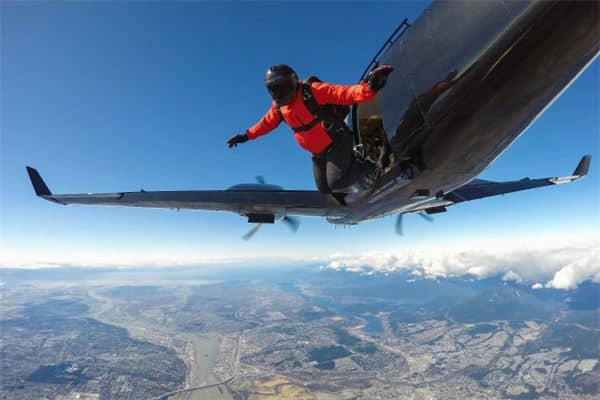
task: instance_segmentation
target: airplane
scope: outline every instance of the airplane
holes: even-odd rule
[[[592,156],[585,154],[571,175],[499,182],[477,179],[478,175],[506,150],[598,56],[600,47],[600,2],[560,1],[476,2],[469,0],[434,1],[412,24],[405,19],[388,38],[364,70],[361,79],[380,63],[395,67],[386,85],[372,102],[353,105],[347,122],[354,132],[354,139],[377,164],[382,172],[374,187],[358,182],[339,190],[344,196],[344,205],[314,190],[287,190],[259,179],[257,183],[239,184],[224,190],[148,191],[87,194],[53,194],[35,169],[26,167],[36,195],[46,200],[65,205],[69,204],[199,210],[227,211],[239,214],[255,225],[243,238],[249,239],[263,223],[285,222],[295,231],[298,227],[296,216],[319,216],[334,224],[350,225],[393,214],[397,215],[396,232],[402,235],[402,214],[417,213],[429,220],[430,215],[447,211],[447,207],[467,201],[519,191],[577,181],[587,174]],[[402,177],[402,169],[407,163],[413,168],[412,179]]]

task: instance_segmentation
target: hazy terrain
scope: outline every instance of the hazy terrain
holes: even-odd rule
[[[403,273],[365,274],[309,267],[213,271],[202,268],[119,270],[104,269],[4,270],[0,271],[0,399],[404,399],[439,398],[598,398],[600,394],[600,332],[599,285],[587,281],[574,290],[536,289],[496,279],[415,279]]]

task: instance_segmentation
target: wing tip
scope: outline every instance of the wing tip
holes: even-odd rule
[[[35,192],[37,196],[51,196],[52,194],[48,187],[45,183],[38,171],[34,168],[26,165],[27,172]]]
[[[583,156],[577,166],[573,174],[574,176],[583,177],[587,175],[591,161],[592,155],[588,154],[588,155]]]

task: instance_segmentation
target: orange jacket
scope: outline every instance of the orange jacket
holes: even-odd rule
[[[312,94],[319,105],[327,104],[350,105],[356,103],[365,102],[373,99],[376,95],[366,83],[362,82],[358,84],[349,86],[337,85],[321,82],[311,83]],[[284,121],[291,127],[298,127],[309,123],[314,120],[314,115],[305,107],[300,88],[303,82],[299,81],[296,98],[288,105],[279,106]],[[333,142],[325,130],[321,122],[308,131],[294,133],[296,140],[302,148],[314,154],[319,154]],[[266,134],[277,127],[282,121],[273,101],[265,116],[256,124],[246,131],[249,138],[253,139]]]

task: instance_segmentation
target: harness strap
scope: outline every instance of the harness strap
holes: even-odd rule
[[[324,120],[321,114],[321,109],[317,103],[311,90],[310,83],[304,81],[301,86],[302,97],[304,104],[309,111],[315,118],[308,123],[297,127],[289,127],[295,132],[305,132],[310,130],[319,123]],[[284,120],[283,115],[279,106],[276,106],[276,110],[279,116],[282,121]]]
[[[321,108],[317,103],[315,99],[311,89],[311,85],[307,82],[303,82],[301,87],[303,100],[305,105],[309,111],[317,119],[323,119],[323,116],[321,112]]]

